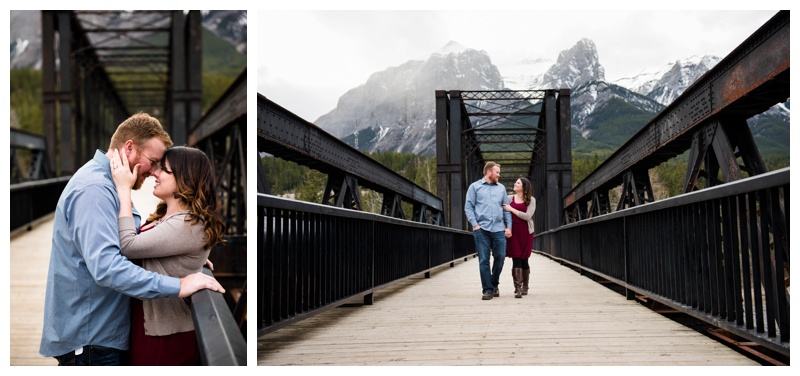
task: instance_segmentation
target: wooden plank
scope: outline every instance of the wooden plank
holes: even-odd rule
[[[514,299],[510,259],[506,263],[501,279],[501,297],[482,302],[477,259],[457,263],[454,268],[444,267],[433,272],[430,279],[412,278],[375,293],[374,306],[351,305],[334,309],[269,334],[258,340],[257,365],[556,365],[759,365],[754,361],[699,333],[654,312],[571,270],[541,256],[535,255],[531,259],[531,292],[520,299]]]
[[[52,237],[52,219],[40,223],[28,232],[21,233],[11,240],[10,255],[10,365],[25,365],[48,366],[57,365],[57,361],[53,358],[45,358],[38,353],[43,323],[44,298],[50,252],[50,245]]]

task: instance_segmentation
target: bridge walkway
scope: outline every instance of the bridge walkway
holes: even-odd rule
[[[544,256],[534,254],[531,258],[531,292],[519,300],[514,298],[510,259],[505,264],[501,279],[501,296],[488,301],[481,301],[477,257],[435,270],[429,280],[420,275],[375,292],[373,305],[350,304],[330,310],[263,336],[258,342],[257,361],[258,366],[283,365],[454,365],[460,366],[491,365],[756,365],[759,364],[714,340],[602,285]]]

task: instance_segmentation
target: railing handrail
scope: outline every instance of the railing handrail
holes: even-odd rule
[[[247,354],[246,342],[222,294],[205,289],[194,293],[190,298],[192,315],[202,364],[209,366],[246,366]],[[213,277],[213,273],[204,266],[203,273]]]
[[[784,355],[789,355],[789,295],[786,280],[789,262],[788,203],[790,199],[790,168],[771,172],[662,200],[579,221],[537,234],[534,247],[540,253],[617,284],[624,288],[629,298],[637,293]]]
[[[632,215],[660,210],[665,208],[701,202],[722,196],[746,193],[784,184],[790,184],[790,166],[762,174],[687,193],[609,213],[567,224],[552,230],[538,234],[539,235],[585,224],[599,222]]]
[[[372,220],[399,225],[414,227],[427,228],[432,230],[464,234],[470,234],[473,232],[461,230],[425,223],[392,217],[385,215],[336,207],[328,205],[296,200],[265,194],[257,193],[258,207],[268,206],[280,209],[299,210],[311,213],[330,215],[340,217],[355,218],[368,220]]]
[[[13,192],[33,188],[37,188],[61,183],[69,181],[72,175],[63,176],[54,178],[23,182],[22,183],[10,184],[10,192]]]
[[[475,253],[471,232],[430,224],[405,220],[383,215],[294,200],[258,193],[258,303],[257,322],[260,336],[363,297],[364,304],[372,304],[374,292],[416,275],[429,276],[432,270]]]

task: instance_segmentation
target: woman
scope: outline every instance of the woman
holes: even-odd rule
[[[138,163],[131,172],[127,159],[122,157],[122,167],[111,170],[116,185],[120,201],[120,211],[118,219],[121,253],[147,270],[171,276],[180,277],[200,271],[207,259],[210,249],[223,240],[224,222],[217,210],[218,204],[211,162],[203,152],[194,148],[178,146],[167,150],[160,164],[154,173],[155,181],[154,195],[162,200],[157,206],[156,210],[141,227],[137,235],[132,212],[131,189],[138,175]],[[199,353],[190,310],[186,301],[177,297],[145,301],[132,299],[130,356],[132,365],[198,365]],[[111,157],[119,158],[120,153],[114,150]]]
[[[507,241],[506,257],[512,258],[513,265],[512,272],[515,289],[515,298],[520,298],[528,293],[529,284],[530,268],[528,261],[532,251],[534,234],[534,222],[533,215],[535,211],[536,202],[531,193],[532,189],[530,181],[525,178],[519,178],[514,185],[514,195],[509,195],[509,205],[503,205],[503,209],[512,213],[512,235]]]

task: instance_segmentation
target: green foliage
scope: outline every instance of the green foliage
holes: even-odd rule
[[[28,68],[16,68],[10,70],[10,105],[16,116],[20,128],[27,131],[38,134],[43,134],[43,129],[42,106],[43,102],[42,95],[42,80],[41,71]]]
[[[771,158],[775,158],[779,159],[783,157],[788,158],[790,151],[790,139],[789,122],[773,117],[763,117],[757,120],[749,119],[748,123],[760,153],[764,159]]]
[[[286,161],[279,158],[264,158],[263,161],[267,177],[271,185],[272,195],[282,195],[294,193],[296,199],[308,202],[320,203],[327,180],[327,175],[315,170]],[[387,151],[367,154],[371,158],[435,195],[436,187],[436,162],[434,157],[426,158],[419,155]],[[383,194],[362,188],[360,195],[364,211],[379,213],[383,203]],[[404,202],[402,206],[406,218],[412,218],[413,206]]]
[[[647,123],[654,116],[651,113],[641,110],[619,98],[610,99],[606,105],[595,110],[592,115],[596,127],[588,138],[593,141],[611,146],[612,149],[617,149],[628,140]]]
[[[301,166],[293,162],[284,160],[280,158],[262,158],[264,170],[270,185],[272,195],[282,195],[286,193],[292,192],[304,182],[309,169],[307,167]]]
[[[673,158],[673,159],[655,167],[655,174],[651,174],[651,185],[660,185],[664,191],[661,198],[666,198],[676,196],[683,193],[688,165],[686,160],[679,158]],[[659,194],[653,193],[659,198]]]
[[[578,131],[573,129],[571,132],[571,139],[573,156],[591,156],[592,154],[599,153],[610,155],[614,150],[610,145],[586,139],[580,135]]]
[[[596,152],[590,156],[582,155],[575,155],[573,152],[572,161],[572,188],[574,188],[593,171],[602,163],[605,158],[601,158]]]
[[[426,158],[416,154],[400,153],[389,151],[378,151],[367,155],[371,158],[425,189],[431,192],[435,193],[436,185],[436,167],[435,158]]]
[[[303,184],[298,187],[295,192],[295,198],[302,201],[317,203],[321,203],[322,199],[322,195],[327,181],[327,175],[313,169],[308,169],[305,175]]]
[[[429,192],[436,194],[436,164],[435,157],[426,158],[416,154],[400,153],[389,151],[379,151],[367,155],[391,170],[396,172]],[[413,207],[410,203],[403,202],[402,206],[406,219],[413,219]],[[380,212],[380,205],[375,212]]]
[[[204,28],[202,37],[203,39],[203,72],[208,73],[213,72],[220,75],[236,77],[247,67],[247,60],[246,56],[238,52],[232,44],[215,35]]]
[[[763,158],[767,171],[772,171],[784,168],[790,166],[790,161],[789,154],[787,153],[784,155],[772,155],[764,157]]]
[[[231,76],[221,75],[214,73],[204,73],[202,79],[202,95],[201,100],[202,108],[201,113],[205,114],[230,86],[238,76]]]

